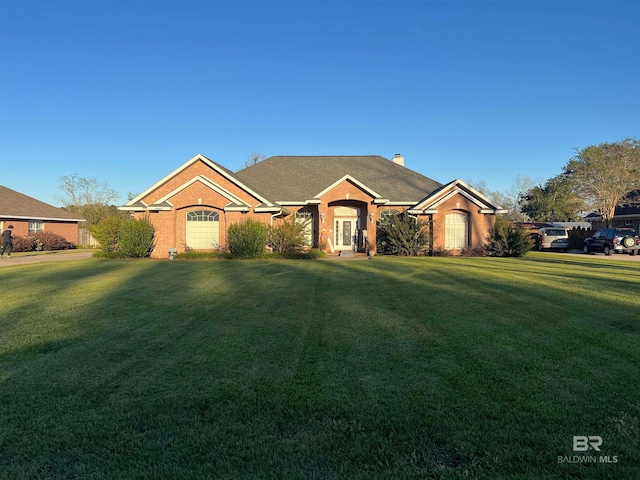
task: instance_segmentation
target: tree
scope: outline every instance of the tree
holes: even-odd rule
[[[564,168],[564,173],[569,177],[574,192],[584,198],[588,206],[599,212],[602,216],[608,227],[610,227],[616,206],[632,191],[640,188],[640,141],[634,138],[627,138],[617,142],[592,145],[582,149],[576,149],[576,154],[567,164]]]
[[[59,187],[63,195],[58,197],[58,201],[62,204],[64,209],[71,212],[79,215],[85,218],[88,227],[99,224],[101,220],[113,215],[117,215],[126,216],[126,214],[118,211],[116,207],[110,204],[119,197],[118,193],[114,190],[105,182],[100,183],[97,179],[93,178],[80,177],[77,173],[69,176],[64,176],[59,179]]]
[[[246,168],[255,165],[260,162],[264,160],[266,157],[265,155],[254,152],[253,152],[247,156],[243,165],[243,168]]]
[[[538,185],[531,188],[525,193],[521,195],[519,202],[521,212],[527,215],[531,220],[547,222],[554,221],[576,221],[580,218],[581,213],[584,209],[584,201],[573,192],[570,180],[566,174],[561,174],[546,181],[545,185]]]
[[[80,177],[77,173],[69,176],[64,176],[59,179],[60,189],[63,193],[63,197],[58,197],[64,206],[76,206],[96,204],[108,205],[119,197],[118,193],[114,190],[105,182],[99,183],[97,179],[93,178]]]
[[[507,192],[493,191],[489,189],[486,181],[482,180],[478,182],[468,181],[465,182],[487,197],[495,203],[503,208],[508,210],[508,213],[502,216],[508,221],[517,222],[528,220],[527,215],[521,211],[519,199],[529,190],[533,187],[534,181],[529,177],[518,175],[513,186]]]

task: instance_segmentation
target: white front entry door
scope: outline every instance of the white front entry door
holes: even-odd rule
[[[335,249],[338,250],[355,250],[357,245],[358,225],[358,209],[349,207],[337,207],[334,213],[335,223],[334,238],[335,236]]]

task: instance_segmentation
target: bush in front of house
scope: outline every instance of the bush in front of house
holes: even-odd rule
[[[105,219],[98,224],[90,228],[91,233],[100,245],[101,251],[95,253],[93,257],[100,258],[116,259],[119,258],[139,258],[148,257],[153,249],[155,230],[148,218],[135,219],[129,219],[118,216],[112,216]]]
[[[265,253],[265,249],[268,239],[268,229],[266,225],[258,221],[248,219],[243,222],[232,224],[228,227],[228,244],[232,256],[236,258],[262,258]]]
[[[26,252],[35,251],[36,249],[35,241],[33,237],[28,237],[13,235],[13,252]]]
[[[72,249],[76,247],[73,243],[67,241],[63,236],[51,232],[43,231],[42,232],[38,232],[31,236],[34,240],[37,250],[44,250],[48,251]]]
[[[124,223],[128,221],[128,219],[118,216],[112,216],[103,220],[99,223],[89,228],[90,232],[99,244],[103,252],[110,252],[118,250],[119,233]]]
[[[128,220],[123,223],[118,233],[118,250],[127,258],[141,258],[148,257],[153,249],[154,245],[154,238],[155,230],[153,225],[147,217],[135,220]]]
[[[42,231],[29,236],[13,236],[13,252],[49,251],[72,249],[76,248],[76,245],[68,241],[60,235],[50,232]]]
[[[377,250],[379,254],[384,255],[409,256],[416,256],[425,252],[429,245],[429,237],[427,231],[428,223],[410,216],[405,213],[392,216],[380,221],[377,233]]]
[[[532,249],[533,245],[531,238],[527,231],[521,228],[511,226],[511,224],[501,217],[496,217],[496,222],[491,234],[489,242],[485,249],[493,256],[508,257],[522,257]]]
[[[299,222],[294,218],[279,221],[276,225],[269,228],[268,239],[274,253],[283,253],[291,254],[303,251],[306,244],[306,239],[305,235],[307,223]]]

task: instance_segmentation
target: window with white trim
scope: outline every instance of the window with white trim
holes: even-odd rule
[[[28,222],[28,227],[29,235],[31,235],[44,231],[44,221],[32,220]]]
[[[304,237],[305,235],[305,242],[307,246],[312,246],[313,238],[313,212],[308,210],[298,210],[295,215],[296,223],[304,224],[305,228]]]
[[[445,220],[445,249],[450,250],[462,250],[468,247],[468,216],[464,213],[451,213],[446,215]]]
[[[401,213],[396,210],[388,209],[386,210],[382,210],[380,213],[380,221],[383,222],[388,220],[400,214]]]
[[[219,244],[219,213],[209,210],[191,211],[186,213],[186,245],[188,249],[207,250],[218,248]]]

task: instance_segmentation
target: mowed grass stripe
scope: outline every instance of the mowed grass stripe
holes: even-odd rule
[[[625,264],[583,259],[567,262],[536,254],[524,259],[430,258],[407,259],[379,258],[365,262],[243,261],[221,262],[76,262],[5,269],[0,272],[2,316],[0,331],[0,474],[6,478],[204,478],[453,478],[458,476],[516,478],[630,478],[638,472],[639,405],[637,398],[640,305],[637,298],[640,274]],[[558,465],[557,455],[571,455],[572,435],[601,434],[609,453],[620,457],[618,465]]]

